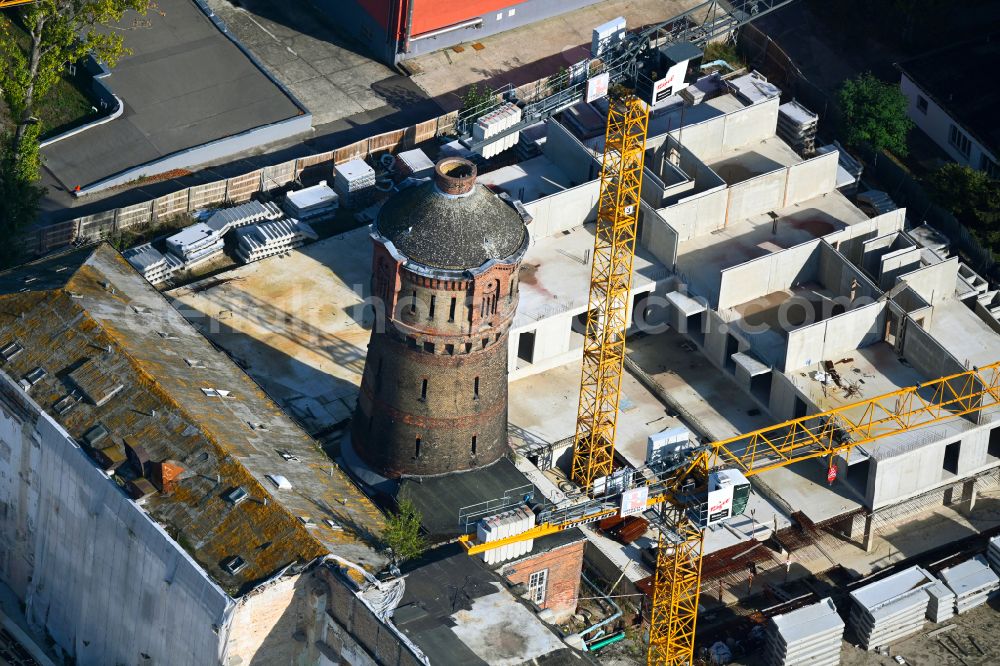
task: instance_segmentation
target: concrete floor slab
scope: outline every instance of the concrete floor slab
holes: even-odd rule
[[[485,48],[479,50],[467,46],[461,53],[447,49],[406,60],[404,65],[413,72],[413,80],[444,109],[449,110],[460,108],[462,92],[469,86],[483,83],[493,89],[507,83],[522,85],[549,76],[563,66],[568,66],[588,57],[593,28],[619,16],[625,16],[630,29],[664,21],[698,4],[698,0],[607,0],[570,13],[478,40]]]
[[[730,186],[757,176],[800,163],[802,159],[779,137],[770,137],[761,141],[727,151],[705,163]]]
[[[506,192],[525,203],[550,195],[572,186],[569,179],[561,169],[543,155],[489,172],[478,177],[477,181],[498,192]]]
[[[531,434],[535,439],[550,443],[559,442],[574,435],[579,396],[580,364],[576,362],[567,364],[511,382],[509,393],[509,421],[518,430]],[[649,435],[671,427],[682,425],[678,419],[669,416],[662,403],[631,375],[625,374],[622,379],[622,400],[619,411],[616,452],[637,468],[645,464],[646,442]]]
[[[585,310],[588,302],[591,267],[590,259],[594,240],[592,223],[587,223],[549,237],[533,239],[522,264],[520,276],[520,300],[514,324],[514,329],[533,324],[537,320],[562,312]],[[651,284],[668,276],[668,271],[645,249],[637,248],[633,271],[633,290],[649,290]]]

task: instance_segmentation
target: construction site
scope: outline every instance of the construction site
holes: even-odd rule
[[[81,245],[0,274],[0,456],[3,460],[0,577],[23,618],[5,631],[47,636],[49,663],[576,664],[992,664],[1000,654],[1000,333],[994,286],[973,271],[936,231],[903,208],[863,206],[858,164],[840,145],[819,140],[815,115],[758,73],[702,61],[706,45],[788,2],[711,3],[653,27],[631,32],[622,19],[595,28],[589,57],[533,98],[509,89],[457,117],[454,134],[415,147],[313,169],[312,178],[192,218],[192,226],[120,254],[105,243]],[[395,515],[411,510],[419,523],[420,552],[408,558],[389,544]],[[179,280],[183,268],[226,254],[238,258],[207,277]],[[335,216],[358,224],[330,235],[312,231]],[[107,585],[107,577],[129,577],[130,589]]]

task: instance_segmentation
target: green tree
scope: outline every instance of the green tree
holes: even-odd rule
[[[936,170],[928,179],[929,190],[932,197],[938,204],[947,209],[981,241],[995,250],[1000,250],[1000,181],[990,178],[986,173],[955,163],[948,163]]]
[[[388,518],[385,533],[385,541],[391,549],[394,557],[397,561],[404,561],[418,557],[427,549],[427,542],[421,534],[421,528],[422,516],[410,499],[404,499],[399,502],[398,511]]]
[[[906,115],[907,99],[895,84],[884,83],[867,71],[853,79],[845,81],[838,94],[844,137],[847,143],[854,146],[866,143],[878,150],[887,150],[904,157],[908,152],[907,135],[913,124]]]
[[[8,265],[18,258],[18,237],[33,222],[43,190],[36,185],[40,169],[39,137],[42,129],[36,115],[36,105],[58,80],[67,65],[77,62],[90,53],[112,68],[127,51],[120,33],[102,28],[120,20],[127,10],[145,13],[149,0],[38,0],[20,11],[20,22],[28,36],[27,43],[19,40],[7,16],[0,17],[0,92],[9,112],[12,126],[3,128],[0,149],[0,226],[6,241],[0,252],[0,260]]]

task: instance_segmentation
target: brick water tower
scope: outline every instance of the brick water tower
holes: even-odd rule
[[[468,470],[495,462],[507,449],[507,390],[508,334],[518,301],[518,269],[530,238],[521,215],[485,187],[476,183],[476,167],[462,158],[445,158],[436,165],[433,181],[403,190],[386,201],[371,229],[374,246],[372,291],[384,304],[385,317],[376,317],[352,428],[354,452],[379,474],[392,479],[405,475],[431,475]]]

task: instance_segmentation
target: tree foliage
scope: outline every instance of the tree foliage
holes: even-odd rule
[[[907,135],[913,124],[906,115],[907,99],[895,84],[884,83],[873,75],[867,72],[844,82],[838,94],[838,99],[845,138],[848,144],[856,146],[865,143],[878,150],[888,150],[900,156],[908,154]]]
[[[929,177],[928,182],[931,195],[938,204],[947,209],[983,243],[996,251],[1000,249],[1000,181],[991,178],[984,172],[954,163],[948,163],[939,168]]]
[[[120,20],[127,10],[145,13],[149,0],[39,0],[20,10],[19,20],[28,36],[27,42],[20,41],[7,16],[0,17],[0,90],[13,126],[3,128],[0,138],[0,227],[7,242],[0,252],[0,261],[7,265],[17,259],[16,240],[33,221],[43,192],[36,184],[40,171],[39,139],[42,129],[36,115],[36,105],[58,80],[67,65],[76,63],[90,53],[112,68],[127,52],[121,33],[101,28]]]
[[[388,518],[385,533],[385,541],[391,549],[394,557],[397,561],[403,561],[419,557],[427,548],[426,541],[420,532],[421,528],[422,516],[411,500],[404,499],[399,502],[398,512]]]

